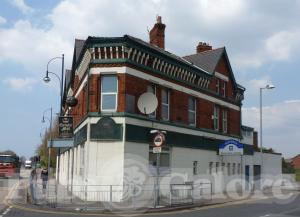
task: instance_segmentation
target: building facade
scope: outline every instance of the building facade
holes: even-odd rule
[[[153,151],[151,130],[166,131],[166,140],[159,157],[159,166],[158,170],[160,181],[167,180],[164,184],[177,183],[192,183],[197,181],[201,175],[205,175],[210,182],[222,183],[213,185],[213,192],[223,192],[226,184],[232,177],[246,177],[247,181],[252,182],[255,175],[265,173],[277,175],[281,173],[281,155],[264,154],[264,166],[260,172],[261,155],[255,152],[253,146],[253,129],[248,127],[242,127],[241,118],[241,111],[245,88],[236,82],[225,47],[214,49],[206,43],[199,43],[196,47],[196,54],[180,57],[165,50],[165,26],[159,16],[157,21],[150,33],[150,43],[146,42],[128,35],[121,37],[89,37],[85,40],[76,40],[74,50],[72,69],[66,74],[65,97],[75,96],[78,100],[78,105],[72,108],[65,106],[65,115],[74,117],[74,147],[61,152],[59,169],[60,183],[67,185],[113,185],[124,186],[129,178],[136,176],[140,178],[144,176],[142,182],[146,185],[151,185],[155,182],[157,174],[157,156]],[[219,144],[231,139],[236,140],[244,144],[244,156],[222,156],[218,154]],[[142,114],[137,107],[137,101],[144,92],[151,92],[157,97],[158,103],[157,109],[149,115]],[[131,172],[126,165],[131,164],[133,160],[140,163],[142,168],[148,171],[143,175]],[[181,176],[181,180],[171,180],[174,175]]]

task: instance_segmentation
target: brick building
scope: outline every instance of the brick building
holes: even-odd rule
[[[157,22],[151,30],[149,43],[128,35],[121,37],[89,37],[85,40],[75,40],[72,68],[66,73],[65,97],[74,96],[79,100],[77,106],[72,108],[65,107],[65,114],[74,117],[74,147],[67,150],[60,155],[60,180],[62,184],[71,184],[123,185],[125,180],[127,154],[138,156],[144,160],[149,167],[150,173],[156,165],[156,156],[153,152],[150,131],[154,129],[166,131],[166,142],[160,155],[160,173],[170,177],[175,173],[182,173],[186,175],[185,182],[193,182],[198,175],[205,174],[212,175],[212,170],[226,172],[226,177],[246,175],[249,182],[254,173],[254,166],[260,164],[260,158],[253,150],[253,128],[242,127],[241,118],[241,109],[245,89],[236,82],[225,47],[215,49],[207,43],[200,42],[195,48],[195,53],[184,57],[180,57],[165,50],[165,25],[158,16]],[[219,144],[230,139],[234,139],[244,143],[244,157],[236,156],[222,156],[218,155]],[[151,92],[157,97],[158,105],[156,111],[148,115],[142,114],[137,107],[137,101],[142,93]],[[281,173],[281,162],[277,155],[271,155],[265,154],[264,170],[269,173]],[[215,187],[215,191],[223,191],[222,187]],[[112,165],[107,167],[107,163],[113,161]],[[153,183],[151,177],[146,183]]]

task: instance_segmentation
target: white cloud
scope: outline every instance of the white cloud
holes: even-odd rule
[[[37,80],[33,78],[28,78],[30,77],[25,78],[9,77],[11,78],[7,78],[2,82],[7,85],[13,90],[18,91],[22,91],[22,92],[31,90],[34,84],[37,83]]]
[[[9,0],[9,2],[24,14],[28,14],[33,12],[34,11],[33,8],[32,8],[26,4],[24,0]]]
[[[264,87],[269,84],[273,84],[274,85],[270,76],[267,75],[260,78],[257,78],[249,80],[242,82],[246,89],[246,93],[248,96],[251,95],[258,95],[259,91],[259,89]]]
[[[0,16],[0,25],[3,24],[5,24],[7,21],[4,17]]]
[[[287,156],[291,156],[295,155],[300,152],[300,144],[299,146],[300,136],[299,132],[300,126],[300,100],[289,100],[287,101],[263,108],[263,145],[267,147],[273,147],[276,151],[281,152]],[[249,108],[243,108],[243,124],[254,127],[259,132],[259,108],[255,107],[251,107]]]

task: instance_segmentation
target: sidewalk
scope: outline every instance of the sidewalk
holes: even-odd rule
[[[36,183],[33,183],[34,188],[34,195],[31,195],[32,200],[32,204],[26,204],[27,201],[23,193],[17,193],[17,195],[23,195],[23,199],[14,200],[13,203],[21,204],[35,209],[44,210],[52,210],[66,212],[83,211],[89,213],[96,213],[103,212],[101,213],[114,212],[114,213],[121,212],[128,212],[133,211],[121,205],[116,203],[102,202],[90,202],[82,200],[75,196],[70,194],[70,192],[65,186],[57,185],[58,193],[56,196],[55,189],[55,179],[50,179],[49,184],[50,188],[43,191],[42,186],[42,181],[38,178]],[[192,204],[183,204],[175,206],[170,206],[166,203],[164,206],[160,206],[154,209],[152,205],[151,206],[139,207],[139,203],[135,203],[136,206],[133,212],[162,212],[180,210],[199,207],[218,205],[223,204],[227,204],[245,201],[251,201],[264,199],[273,197],[273,195],[269,188],[262,193],[255,192],[255,196],[250,198],[249,197],[242,199],[234,199],[227,197],[221,194],[214,194],[211,200],[207,200],[197,201]],[[292,192],[298,191],[300,189],[296,188],[287,190],[287,191]],[[251,192],[246,192],[249,194]],[[20,190],[21,188],[17,188]]]

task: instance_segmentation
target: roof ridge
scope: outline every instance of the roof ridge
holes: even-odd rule
[[[210,52],[222,49],[225,49],[225,46],[217,48],[209,50],[208,50],[198,53],[187,55],[182,57],[185,58],[183,57],[188,57],[196,55],[201,55],[201,54]]]

